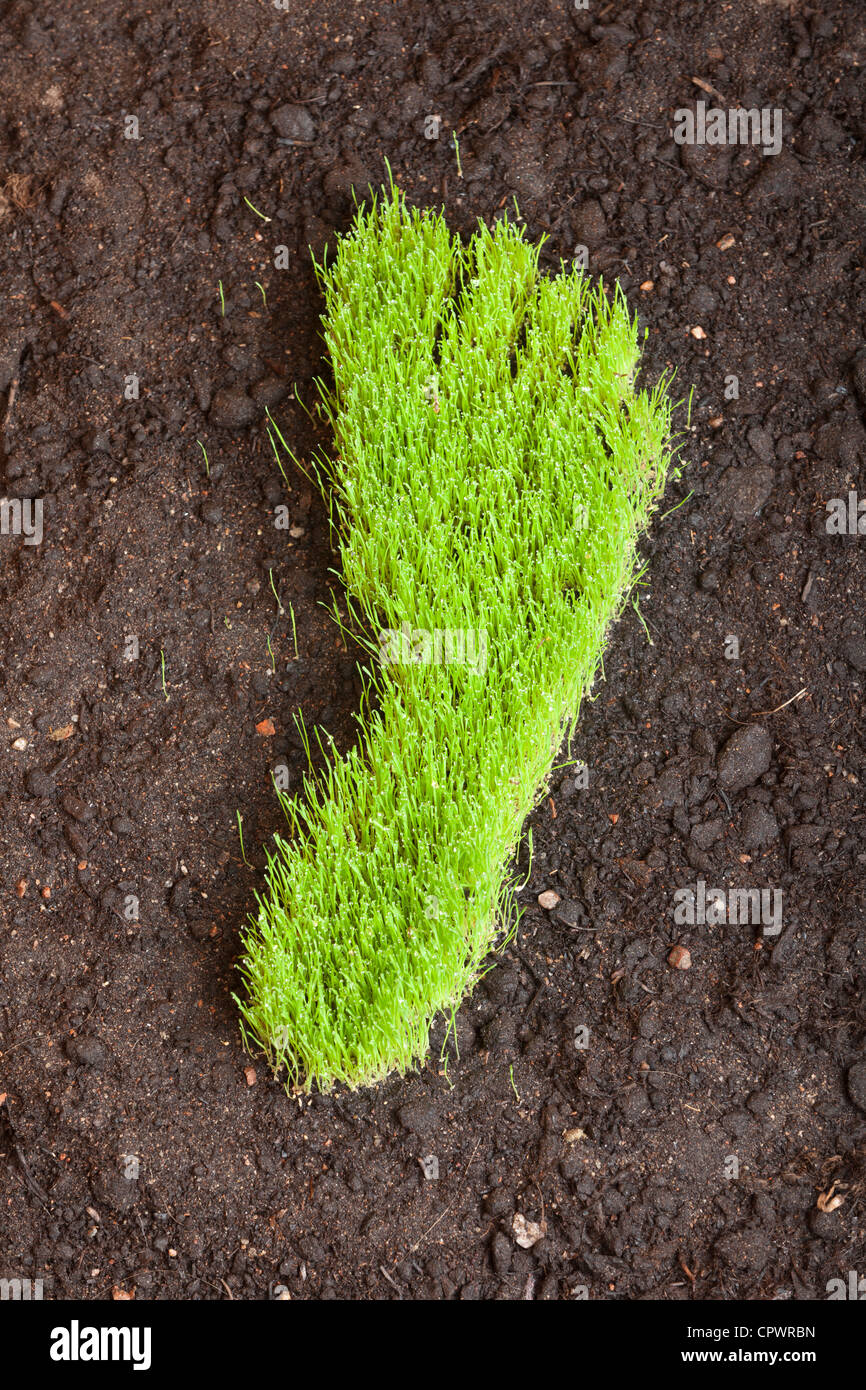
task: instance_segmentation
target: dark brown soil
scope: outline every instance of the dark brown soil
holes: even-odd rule
[[[265,1300],[280,1283],[296,1298],[631,1299],[826,1298],[827,1280],[866,1272],[865,848],[863,803],[866,539],[825,533],[826,501],[866,487],[863,229],[866,19],[860,4],[688,3],[385,3],[156,0],[147,11],[108,0],[89,8],[2,0],[0,496],[45,499],[43,544],[2,537],[2,839],[0,850],[2,1272],[45,1279],[53,1296]],[[241,1050],[235,1002],[239,931],[261,881],[262,844],[281,823],[269,771],[284,762],[296,787],[305,764],[292,713],[348,742],[357,698],[354,659],[320,605],[337,585],[324,506],[300,474],[286,497],[262,425],[268,403],[300,458],[323,442],[290,391],[309,404],[320,365],[317,293],[308,258],[351,219],[350,187],[382,180],[385,158],[412,201],[440,205],[465,232],[515,198],[550,267],[588,245],[591,273],[619,278],[648,328],[645,381],[671,367],[692,405],[680,479],[645,546],[648,587],[619,623],[571,752],[590,769],[586,790],[563,768],[532,820],[535,852],[518,939],[458,1015],[459,1059],[437,1028],[427,1068],[369,1092],[294,1100]],[[784,152],[676,145],[672,113],[697,100],[784,110]],[[710,886],[782,889],[783,932],[674,923],[674,892],[701,878]],[[527,1251],[512,1239],[513,1214],[546,1224],[546,1238]],[[270,585],[296,613],[298,658]],[[293,534],[275,528],[275,507],[286,500]],[[690,970],[668,964],[673,945],[689,948]],[[249,868],[240,856],[235,812],[242,812]],[[439,1180],[426,1180],[419,1159],[437,1156]],[[741,757],[725,743],[754,724]],[[536,905],[547,888],[563,899],[552,912]]]

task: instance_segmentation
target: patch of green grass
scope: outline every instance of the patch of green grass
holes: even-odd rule
[[[555,756],[600,665],[608,624],[622,609],[641,570],[635,545],[662,493],[670,460],[670,406],[664,381],[647,393],[634,390],[639,354],[637,328],[619,288],[610,296],[577,271],[548,278],[539,273],[539,253],[508,220],[479,229],[465,248],[436,213],[409,210],[395,189],[361,209],[330,264],[316,267],[325,299],[324,336],[334,373],[334,387],[319,389],[334,435],[333,456],[312,463],[329,501],[353,622],[369,653],[357,746],[307,774],[300,798],[280,797],[292,832],[269,850],[266,888],[244,938],[242,1031],[295,1086],[368,1085],[425,1057],[433,1016],[457,1006],[513,917],[513,886],[506,876],[525,821],[545,787]]]

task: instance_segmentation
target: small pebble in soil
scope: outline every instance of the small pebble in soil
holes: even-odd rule
[[[741,830],[743,845],[746,850],[763,849],[779,836],[779,825],[772,811],[758,803],[750,803],[744,812]]]
[[[538,905],[547,911],[551,911],[558,905],[561,900],[559,894],[552,890],[546,890],[539,894],[537,899]]]
[[[584,924],[586,919],[586,913],[578,901],[566,900],[557,908],[555,920],[565,927],[576,928]]]
[[[523,1249],[530,1249],[544,1238],[545,1232],[545,1225],[528,1219],[521,1213],[515,1213],[512,1222],[512,1229],[516,1243]]]
[[[512,1257],[512,1247],[506,1236],[501,1232],[497,1232],[492,1239],[490,1252],[492,1265],[496,1274],[500,1276],[504,1276],[510,1272]]]
[[[856,1063],[849,1068],[847,1075],[847,1083],[848,1093],[853,1103],[861,1110],[866,1112],[866,1059]]]
[[[847,639],[842,650],[844,658],[853,669],[859,673],[866,672],[866,639],[862,636],[854,636]]]
[[[208,417],[210,423],[216,427],[232,430],[241,430],[250,425],[257,415],[256,405],[241,387],[223,388],[216,392],[213,398]]]
[[[747,432],[747,440],[750,447],[762,463],[769,464],[773,462],[775,455],[774,441],[771,434],[765,429],[758,427],[754,427]]]
[[[405,1104],[398,1111],[398,1118],[402,1126],[408,1130],[419,1135],[434,1129],[439,1124],[439,1112],[436,1106],[430,1101],[420,1100]]]
[[[27,775],[25,781],[26,790],[30,796],[42,799],[47,799],[53,796],[56,788],[54,780],[49,774],[38,769],[33,769]]]
[[[110,453],[111,449],[110,441],[108,435],[103,431],[92,429],[84,433],[81,438],[81,444],[85,451],[93,453]]]
[[[715,1251],[722,1261],[736,1269],[758,1271],[767,1264],[774,1254],[773,1244],[763,1231],[756,1229],[747,1229],[740,1232],[730,1232],[715,1243]]]
[[[270,115],[270,122],[279,137],[284,140],[310,142],[315,138],[316,128],[313,119],[304,107],[291,104],[278,106]]]
[[[668,958],[668,963],[674,968],[678,970],[686,970],[690,969],[692,962],[689,950],[685,947],[678,944],[670,951]]]
[[[724,511],[738,519],[744,520],[756,514],[767,500],[775,484],[774,470],[768,465],[758,464],[753,466],[729,467],[722,476],[715,493],[716,504]]]
[[[750,724],[739,728],[728,740],[719,754],[717,766],[720,785],[727,791],[736,792],[754,784],[770,768],[772,757],[772,739],[768,729],[762,725]]]
[[[65,1046],[66,1055],[73,1062],[80,1065],[99,1069],[105,1064],[106,1052],[104,1046],[98,1039],[90,1037],[73,1037],[66,1039]]]
[[[575,238],[578,244],[584,244],[591,248],[596,247],[604,240],[607,230],[606,218],[600,203],[595,199],[588,199],[579,205],[574,218],[574,230]]]

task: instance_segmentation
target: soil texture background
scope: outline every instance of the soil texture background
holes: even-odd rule
[[[812,1299],[866,1263],[866,811],[863,807],[866,537],[827,534],[827,501],[866,491],[866,278],[863,266],[866,15],[859,4],[656,3],[386,3],[382,0],[179,0],[79,7],[0,1],[0,497],[44,500],[43,542],[0,536],[0,1195],[0,1273],[44,1279],[48,1297],[266,1300],[282,1285],[294,1299]],[[281,480],[264,429],[267,406],[302,460],[329,437],[306,413],[321,371],[320,300],[309,260],[351,222],[351,189],[382,182],[386,159],[411,202],[439,206],[463,233],[514,203],[551,269],[587,247],[590,274],[619,279],[647,331],[642,383],[675,369],[683,468],[645,545],[646,586],[618,624],[566,761],[532,819],[534,850],[516,939],[456,1016],[456,1042],[437,1024],[426,1067],[366,1093],[290,1097],[241,1046],[235,1002],[239,932],[261,883],[262,846],[283,820],[270,781],[279,766],[296,789],[306,764],[293,713],[347,745],[356,727],[357,660],[322,607],[341,586],[323,502],[300,473]],[[676,145],[673,113],[697,102],[780,110],[784,147]],[[695,884],[782,892],[782,930],[674,922],[675,893]],[[515,1213],[545,1232],[529,1250],[514,1240]]]

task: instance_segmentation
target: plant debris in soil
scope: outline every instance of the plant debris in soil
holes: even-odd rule
[[[88,10],[4,0],[0,197],[0,497],[43,501],[43,542],[0,535],[3,835],[0,847],[0,1165],[3,1273],[44,1278],[48,1297],[265,1300],[279,1284],[295,1298],[511,1298],[810,1299],[864,1263],[866,852],[863,830],[864,539],[827,531],[828,501],[866,493],[863,223],[865,15],[856,3],[635,4],[579,11],[568,2],[417,5],[157,3],[137,15],[113,0]],[[644,361],[651,380],[670,369],[693,399],[687,467],[665,517],[645,543],[650,589],[615,629],[596,696],[531,823],[535,848],[518,939],[459,1013],[442,1062],[443,1021],[425,1069],[365,1093],[292,1099],[242,1052],[233,1002],[239,929],[253,905],[267,839],[282,820],[271,778],[296,788],[305,760],[293,713],[349,747],[360,689],[355,663],[326,614],[336,582],[324,507],[302,478],[284,492],[264,425],[268,407],[302,458],[328,443],[325,425],[305,413],[320,369],[319,300],[309,259],[352,220],[351,188],[381,181],[385,159],[412,203],[442,206],[463,234],[514,199],[547,267],[587,252],[589,273],[618,279],[649,330]],[[783,150],[675,144],[672,118],[711,89],[728,105],[782,110]],[[675,893],[697,888],[781,890],[782,930],[774,937],[753,923],[674,922]]]

